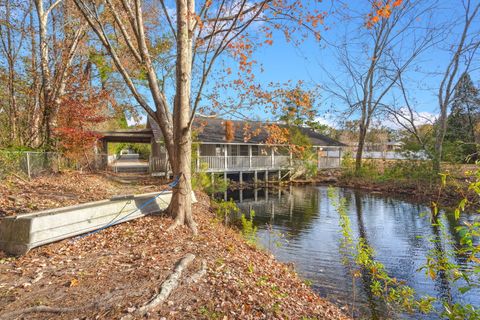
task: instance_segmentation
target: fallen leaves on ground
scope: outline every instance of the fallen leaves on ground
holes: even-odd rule
[[[115,181],[116,175],[105,175],[85,173],[80,173],[76,171],[67,171],[59,174],[40,176],[29,181],[12,176],[0,182],[0,217],[5,216],[31,212],[46,209],[67,206],[87,202],[106,199],[119,194],[144,193],[157,191],[164,188],[158,180],[147,179],[141,183],[123,184]]]
[[[188,252],[198,256],[187,271],[189,275],[200,269],[202,258],[207,262],[207,274],[195,284],[182,283],[162,306],[147,317],[157,319],[269,319],[347,319],[338,308],[318,296],[302,282],[291,267],[276,261],[272,255],[246,244],[240,234],[216,221],[211,211],[208,197],[198,194],[198,203],[194,205],[195,218],[199,226],[199,236],[195,236],[186,228],[181,227],[172,232],[165,232],[172,221],[169,217],[150,216],[124,223],[85,237],[69,239],[35,249],[20,258],[8,258],[0,252],[0,315],[34,306],[67,307],[74,308],[96,304],[73,313],[31,313],[26,318],[33,319],[55,318],[60,319],[82,318],[97,319],[116,319],[134,310],[146,302],[157,292],[160,285],[172,271],[175,263]]]

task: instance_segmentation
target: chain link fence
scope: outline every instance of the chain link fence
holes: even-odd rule
[[[67,165],[66,160],[59,153],[53,152],[33,152],[27,151],[23,152],[7,151],[0,151],[0,177],[3,177],[9,174],[22,174],[31,178],[43,174],[59,172],[60,168]]]
[[[87,160],[78,161],[70,159],[57,152],[45,152],[23,151],[8,151],[0,150],[0,179],[12,174],[22,175],[31,178],[45,174],[57,173],[63,169],[86,170],[94,171],[101,170],[105,170],[108,156],[101,154],[95,155]]]

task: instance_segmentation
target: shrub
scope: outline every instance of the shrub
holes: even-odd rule
[[[248,243],[252,245],[255,245],[257,241],[257,227],[255,226],[254,225],[253,221],[255,214],[254,210],[252,210],[251,209],[249,218],[248,220],[243,213],[241,217],[242,230],[242,234]]]

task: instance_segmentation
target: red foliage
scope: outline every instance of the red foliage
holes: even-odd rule
[[[93,130],[95,125],[106,121],[108,118],[105,111],[106,107],[106,101],[108,101],[108,92],[104,91],[98,92],[79,92],[77,91],[67,96],[62,100],[57,120],[58,124],[54,131],[55,136],[58,138],[60,147],[67,157],[77,158],[84,156],[85,152],[92,150],[94,143],[100,136]]]

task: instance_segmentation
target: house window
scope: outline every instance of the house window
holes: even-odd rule
[[[218,144],[216,145],[215,146],[215,155],[218,156],[222,156],[224,155],[224,151],[223,150],[222,145]]]
[[[249,156],[248,145],[240,145],[240,156]]]
[[[252,150],[252,156],[258,156],[259,154],[259,150],[258,145],[253,145],[251,146]]]
[[[228,155],[231,156],[238,156],[239,154],[238,149],[238,145],[229,145],[228,148],[228,152],[229,150]]]

